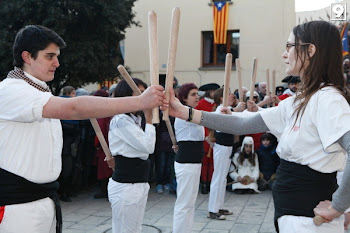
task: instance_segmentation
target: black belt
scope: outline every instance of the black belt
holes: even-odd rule
[[[279,232],[278,227],[278,218],[285,215],[301,216],[310,217],[314,217],[313,209],[318,205],[320,201],[327,200],[332,200],[332,195],[338,187],[336,180],[336,172],[332,173],[323,173],[316,171],[305,165],[301,165],[293,162],[289,162],[282,159],[280,161],[280,165],[277,170],[276,175],[276,180],[274,183],[272,190],[275,209],[274,221],[275,223],[276,231]]]
[[[57,191],[59,187],[59,183],[56,181],[50,183],[40,184],[34,183],[29,181],[24,178],[9,172],[5,170],[0,168],[0,206],[4,206],[14,204],[21,204],[39,200],[48,197],[52,199],[55,205],[56,213],[56,233],[62,233],[62,214],[57,194]]]
[[[125,157],[121,155],[116,155],[115,157],[114,155],[115,161],[115,169],[112,176],[112,179],[120,183],[143,183],[148,182],[148,177],[150,169],[150,161],[149,159],[145,160],[138,158],[131,158]]]
[[[175,157],[175,161],[179,163],[201,163],[204,152],[203,141],[179,141],[178,144],[178,152],[177,152]]]

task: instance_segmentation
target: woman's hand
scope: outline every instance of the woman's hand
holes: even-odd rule
[[[314,212],[315,216],[320,216],[324,218],[326,223],[329,222],[331,222],[333,219],[338,217],[342,215],[344,213],[339,212],[333,208],[330,201],[328,200],[324,201],[322,201],[314,208]]]
[[[238,176],[237,181],[244,185],[247,185],[247,180],[243,178],[240,176]]]

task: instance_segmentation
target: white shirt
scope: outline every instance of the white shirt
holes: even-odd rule
[[[177,142],[184,141],[204,141],[205,134],[204,127],[187,121],[177,118],[175,120],[174,126],[176,138]]]
[[[141,122],[140,117],[136,117],[132,115],[132,117],[125,114],[120,114],[113,117],[110,123],[109,134],[108,133],[109,145],[110,149],[113,156],[118,155],[122,155],[129,158],[139,158],[147,161],[149,154],[154,153],[156,136],[155,127],[150,124],[146,124],[144,132],[139,124],[135,122]]]
[[[263,111],[259,112],[267,126],[276,137],[280,139],[277,149],[277,153],[282,159],[304,165],[308,165],[312,169],[325,173],[330,173],[344,169],[345,163],[346,153],[336,141],[350,130],[350,108],[345,98],[333,87],[326,87],[321,90],[317,91],[311,98],[301,119],[294,126],[295,118],[293,114],[295,108],[293,103],[295,96],[286,99],[279,104],[278,107],[270,108]]]
[[[57,179],[61,171],[62,133],[61,122],[57,119],[48,119],[42,117],[43,108],[52,96],[50,92],[42,92],[33,87],[23,80],[8,78],[0,83],[0,158],[0,167],[5,170],[20,176],[34,183],[44,183],[51,182]],[[44,86],[47,84],[27,74],[25,75],[37,83]]]

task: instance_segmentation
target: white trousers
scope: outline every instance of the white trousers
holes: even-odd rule
[[[307,217],[303,217],[286,215],[279,218],[278,222],[280,233],[344,233],[344,215],[340,216],[340,217],[335,219],[329,223],[324,223],[320,226],[316,226],[313,222],[313,218]]]
[[[192,227],[194,219],[195,203],[198,195],[201,167],[201,163],[179,163],[175,162],[174,166],[176,175],[177,187],[177,198],[175,204],[174,210],[173,227],[173,233],[189,233],[192,231]]]
[[[112,233],[141,233],[142,225],[148,194],[150,188],[148,183],[121,183],[117,182],[110,178],[108,185],[108,197],[111,204],[112,210]]]
[[[5,209],[3,219],[0,225],[0,232],[3,233],[56,233],[56,226],[55,209],[53,201],[49,198],[45,198],[39,200],[27,203],[21,204],[17,204],[9,205],[5,206]]]
[[[209,201],[208,206],[208,212],[218,213],[219,209],[223,209],[226,189],[227,177],[230,166],[230,157],[232,153],[232,146],[223,146],[215,143],[213,149],[214,170],[210,187]]]

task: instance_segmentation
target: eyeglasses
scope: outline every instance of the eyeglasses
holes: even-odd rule
[[[290,48],[294,46],[301,46],[310,45],[313,43],[286,43],[286,51],[289,52]]]

